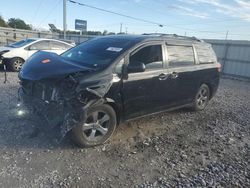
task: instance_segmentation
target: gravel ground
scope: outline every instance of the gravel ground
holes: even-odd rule
[[[85,149],[80,149],[73,145],[67,137],[61,144],[56,143],[51,130],[36,132],[35,128],[40,123],[36,117],[17,117],[15,108],[17,97],[18,81],[16,73],[8,73],[9,83],[3,85],[4,74],[0,71],[0,183],[0,187],[250,187],[250,83],[222,78],[218,92],[205,111],[199,112],[191,112],[185,109],[153,116],[122,124],[118,129],[112,139],[106,145]]]

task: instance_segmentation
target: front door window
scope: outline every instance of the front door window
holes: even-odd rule
[[[148,71],[157,69],[161,69],[163,66],[162,45],[152,45],[151,46],[147,46],[141,49],[130,56],[129,64],[133,66],[134,65],[141,63],[143,63],[145,66],[145,71]]]

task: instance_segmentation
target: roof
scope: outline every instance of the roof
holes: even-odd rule
[[[72,45],[72,42],[58,39],[44,38],[28,38],[30,39],[38,41],[45,40],[57,41],[67,44]]]
[[[151,34],[133,35],[112,35],[104,36],[105,38],[118,39],[122,39],[134,41],[135,43],[143,41],[159,40],[172,41],[176,41],[190,43],[205,43],[204,41],[195,37],[180,36],[180,35],[173,34],[169,34],[153,33],[149,33]]]

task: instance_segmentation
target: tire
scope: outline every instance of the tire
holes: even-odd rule
[[[200,111],[205,109],[209,102],[210,98],[210,90],[208,86],[209,85],[203,84],[202,84],[199,89],[195,97],[194,104],[192,108],[195,111]]]
[[[24,62],[24,60],[20,58],[16,57],[17,58],[12,58],[7,64],[7,66],[8,70],[16,72],[19,72]]]
[[[72,139],[74,143],[81,147],[90,147],[103,144],[104,143],[111,137],[116,128],[117,122],[116,114],[112,107],[108,105],[98,105],[100,106],[93,107],[88,110],[86,120],[84,124],[73,128],[71,133]]]

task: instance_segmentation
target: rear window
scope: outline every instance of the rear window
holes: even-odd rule
[[[195,45],[195,47],[197,54],[200,65],[201,64],[213,63],[216,62],[216,57],[214,52],[211,46],[207,45]]]
[[[7,47],[18,48],[22,47],[35,41],[34,39],[26,39],[22,40],[7,46]]]
[[[51,50],[64,50],[65,49],[63,43],[60,43],[56,41],[50,41],[50,46]]]
[[[167,48],[168,56],[169,66],[172,67],[179,67],[193,65],[195,62],[194,54],[193,49],[193,47],[189,46],[184,46],[172,45],[168,45]]]

